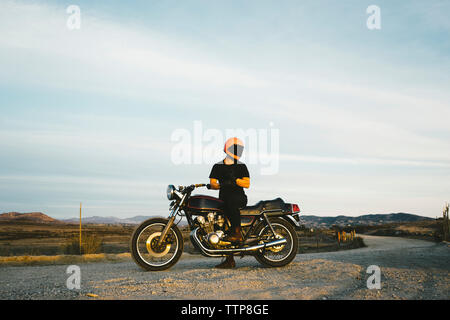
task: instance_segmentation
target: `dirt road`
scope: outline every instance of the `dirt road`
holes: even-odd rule
[[[144,272],[131,261],[116,263],[103,262],[80,264],[81,272],[81,290],[67,290],[66,281],[69,275],[65,273],[68,266],[42,266],[0,267],[0,299],[7,299],[450,299],[450,246],[443,243],[438,244],[425,241],[400,238],[363,236],[367,247],[358,249],[334,252],[297,255],[293,263],[283,268],[263,268],[252,256],[237,260],[237,268],[232,270],[220,270],[212,268],[221,260],[192,255],[184,254],[179,262],[169,270],[161,272]],[[367,289],[367,280],[370,275],[366,273],[368,265],[378,265],[381,270],[381,289]],[[98,296],[93,298],[87,295],[94,294]]]

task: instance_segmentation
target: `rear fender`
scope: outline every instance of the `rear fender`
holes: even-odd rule
[[[287,221],[292,224],[295,229],[297,230],[301,228],[300,219],[299,221],[298,213],[294,213],[296,214],[286,214],[283,216],[281,217],[283,218]]]

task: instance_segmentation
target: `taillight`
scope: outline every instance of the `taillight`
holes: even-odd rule
[[[300,212],[300,209],[298,205],[296,204],[292,204],[291,207],[293,213],[297,213]]]

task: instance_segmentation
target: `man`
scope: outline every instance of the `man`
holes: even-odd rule
[[[232,225],[224,239],[226,241],[234,243],[239,243],[243,241],[241,226],[240,208],[245,207],[247,203],[247,196],[245,195],[244,188],[249,188],[250,184],[250,179],[248,170],[245,164],[238,161],[242,154],[244,146],[240,139],[235,137],[227,140],[224,147],[224,151],[226,155],[225,159],[214,165],[209,176],[210,180],[211,189],[219,189],[219,198],[224,201],[224,212]],[[235,267],[235,263],[233,255],[228,255],[225,261],[217,266],[217,268],[231,268]]]

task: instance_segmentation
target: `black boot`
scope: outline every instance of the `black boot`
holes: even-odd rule
[[[223,241],[228,242],[234,243],[238,243],[243,242],[243,239],[240,226],[233,228],[231,234],[227,235],[223,238]]]
[[[215,267],[216,268],[224,269],[228,269],[235,268],[235,263],[233,255],[228,255],[224,261]]]

